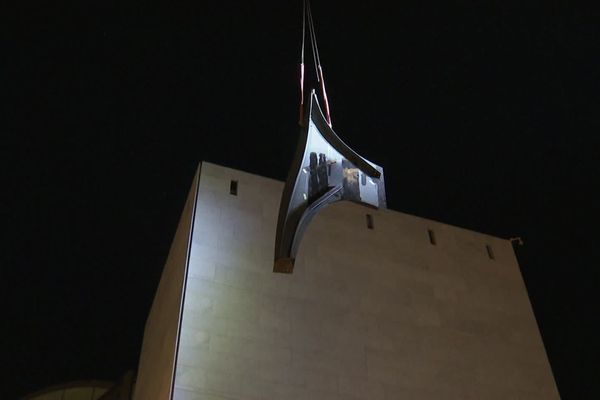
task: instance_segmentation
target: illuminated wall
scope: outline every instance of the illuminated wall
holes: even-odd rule
[[[157,290],[150,313],[146,322],[143,342],[133,400],[170,399],[173,386],[173,379],[177,346],[177,340],[179,335],[183,292],[189,255],[189,245],[192,229],[192,222],[196,200],[198,175],[196,175],[183,210]]]
[[[201,169],[184,294],[184,302],[176,362],[173,398],[177,400],[208,399],[373,399],[555,399],[559,398],[513,250],[508,241],[389,210],[377,210],[349,202],[340,202],[327,206],[313,218],[301,241],[293,274],[272,273],[275,230],[283,183],[203,162]],[[237,181],[237,195],[231,194],[231,181]],[[169,398],[154,396],[143,400]]]

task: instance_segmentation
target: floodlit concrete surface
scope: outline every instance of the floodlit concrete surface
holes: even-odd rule
[[[191,241],[178,244],[187,235],[177,235],[173,248],[190,248],[186,265],[176,270],[184,290],[170,290],[168,294],[183,301],[176,354],[172,399],[178,400],[269,399],[541,399],[560,399],[513,250],[509,241],[390,210],[377,210],[345,201],[328,206],[313,219],[302,240],[293,274],[272,273],[276,222],[284,183],[207,163],[201,165],[194,217],[187,205],[179,229],[192,219]],[[168,376],[172,334],[161,341],[147,338],[157,335],[150,329],[176,329],[171,314],[163,316],[167,325],[148,324],[143,352],[162,354],[162,361],[143,353],[139,370],[149,376]],[[169,393],[161,389],[136,393],[136,400],[169,399]],[[162,302],[172,302],[160,288],[150,316],[155,319]],[[229,194],[230,180],[238,181],[238,196]],[[373,229],[367,229],[366,214],[372,215]],[[436,244],[431,244],[428,230],[433,230]],[[156,385],[147,379],[137,384]]]
[[[194,208],[198,175],[196,176],[185,205],[161,278],[146,324],[135,390],[133,398],[137,400],[170,399],[173,382],[173,374],[180,323],[182,296],[184,286],[192,219]]]

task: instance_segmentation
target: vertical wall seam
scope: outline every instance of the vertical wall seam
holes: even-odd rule
[[[175,345],[175,354],[173,362],[171,385],[169,400],[173,400],[175,385],[177,363],[179,352],[180,339],[183,316],[183,309],[185,302],[185,298],[187,283],[190,257],[191,253],[193,233],[195,224],[195,216],[196,212],[200,181],[201,169],[202,164],[201,162],[197,169],[197,176],[193,201],[190,225],[188,239],[184,273],[181,291],[181,298]]]

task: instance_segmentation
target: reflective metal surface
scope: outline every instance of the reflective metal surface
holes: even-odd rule
[[[347,200],[377,208],[386,208],[385,188],[382,168],[358,155],[339,138],[327,123],[319,106],[314,90],[310,97],[309,108],[299,142],[282,197],[279,214],[275,252],[275,272],[292,272],[295,257],[302,234],[314,214],[325,205],[340,200]]]

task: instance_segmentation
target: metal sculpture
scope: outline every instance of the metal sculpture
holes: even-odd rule
[[[302,127],[298,146],[283,193],[279,213],[275,249],[275,272],[291,273],[301,238],[309,223],[318,210],[330,203],[342,200],[346,200],[377,208],[386,208],[386,202],[383,173],[381,167],[363,158],[346,145],[335,133],[320,108],[314,89],[309,97],[309,108]]]

